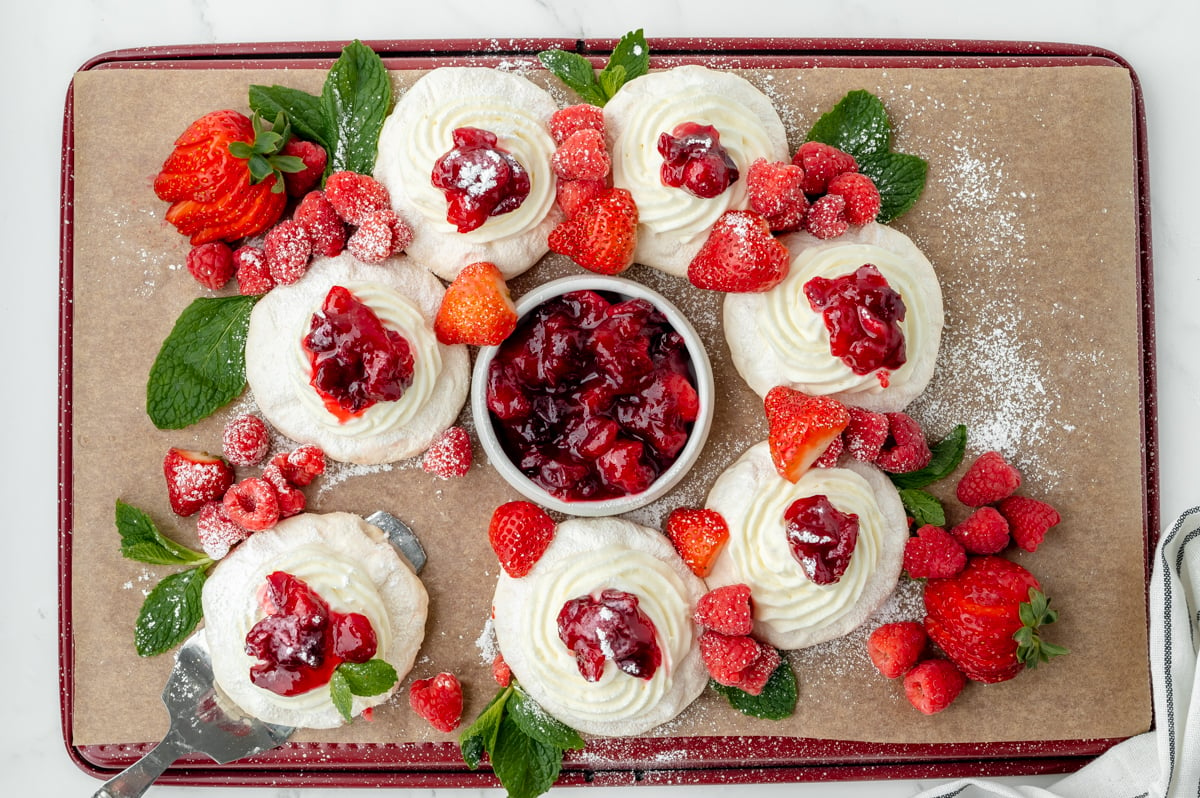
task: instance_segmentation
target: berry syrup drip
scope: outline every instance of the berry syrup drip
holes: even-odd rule
[[[812,582],[819,585],[829,585],[838,582],[848,566],[856,545],[859,527],[857,515],[844,513],[835,508],[824,494],[796,499],[785,512],[785,533],[792,554]]]
[[[656,149],[664,159],[660,171],[661,180],[665,185],[680,188],[700,198],[712,198],[719,195],[738,179],[739,171],[727,151],[720,143],[720,134],[714,126],[685,122],[676,127],[672,133],[661,133]]]
[[[898,370],[906,361],[905,339],[899,323],[905,319],[906,308],[903,300],[873,264],[865,264],[852,273],[832,279],[817,276],[805,283],[804,292],[813,310],[821,313],[830,337],[831,354],[843,360],[856,374],[864,375],[880,369],[880,381],[886,388],[888,372]]]
[[[640,610],[638,597],[617,589],[604,589],[597,598],[587,595],[566,602],[558,615],[557,622],[560,640],[575,654],[580,674],[589,682],[597,682],[601,677],[607,660],[611,659],[620,670],[631,676],[649,680],[661,664],[662,656],[656,641],[656,631],[652,621]]]
[[[499,438],[510,459],[525,475],[556,497],[566,501],[598,500],[643,492],[678,458],[700,409],[685,343],[659,310],[643,299],[625,300],[591,291],[576,291],[550,300],[527,314],[513,334],[501,346],[488,372],[487,403]]]
[[[386,328],[376,314],[341,285],[330,288],[320,313],[313,315],[310,330],[301,343],[309,354],[312,367],[311,383],[323,400],[327,409],[343,422],[358,415],[377,402],[398,400],[413,382],[414,358],[409,343],[400,333]]]
[[[261,661],[251,667],[250,677],[252,684],[282,696],[293,696],[326,685],[341,662],[362,663],[374,658],[377,650],[377,639],[369,619],[358,613],[343,614],[331,610],[325,601],[302,580],[286,572],[278,571],[267,576],[267,605],[269,614],[252,627],[245,640],[245,652]]]
[[[488,218],[515,210],[523,203],[530,191],[530,180],[527,170],[509,153],[497,147],[497,136],[489,131],[470,127],[454,129],[452,136],[454,147],[434,163],[431,177],[433,185],[444,192],[448,204],[447,221],[456,226],[458,232],[465,233],[480,227]]]

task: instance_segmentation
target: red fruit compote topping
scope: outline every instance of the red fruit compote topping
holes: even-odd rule
[[[359,613],[342,614],[331,610],[326,602],[302,580],[286,572],[278,571],[268,575],[265,602],[269,614],[252,627],[246,638],[245,652],[262,661],[251,667],[250,677],[252,684],[282,696],[297,695],[327,684],[341,662],[362,663],[374,658],[377,650],[377,638],[369,620]]]
[[[828,585],[838,582],[848,566],[856,545],[859,527],[857,514],[840,512],[823,494],[796,499],[784,513],[785,531],[791,552],[812,582],[819,585]]]
[[[634,677],[650,680],[661,663],[662,655],[656,641],[656,632],[653,622],[640,610],[637,596],[615,589],[604,589],[597,598],[587,595],[566,602],[558,615],[557,622],[560,640],[575,654],[580,673],[588,682],[597,682],[602,676],[606,659],[611,659],[620,670]]]
[[[683,189],[700,198],[712,198],[719,195],[738,179],[739,171],[725,148],[721,145],[719,132],[714,127],[691,122],[679,124],[671,133],[661,133],[657,147],[664,160],[660,171],[662,182],[666,185]]]
[[[488,370],[487,403],[499,440],[512,462],[530,479],[556,497],[566,501],[593,501],[640,493],[647,488],[679,457],[699,412],[699,401],[684,340],[661,312],[644,299],[623,299],[590,291],[576,291],[551,299],[529,312],[498,351]]]
[[[878,370],[881,383],[886,387],[888,373],[901,367],[906,361],[905,337],[898,323],[905,318],[906,308],[902,297],[893,289],[874,265],[865,264],[852,273],[833,279],[816,276],[805,284],[804,293],[814,311],[821,313],[830,336],[831,352],[856,373],[862,375]]]
[[[310,330],[301,343],[309,354],[312,367],[311,383],[323,400],[327,409],[343,422],[358,415],[377,402],[398,400],[413,381],[414,359],[409,342],[397,331],[388,329],[373,311],[342,286],[333,286],[327,295],[320,312],[313,315]]]
[[[486,130],[464,126],[453,131],[453,148],[435,162],[431,178],[434,186],[443,191],[448,202],[447,221],[455,225],[459,233],[469,232],[481,226],[490,217],[515,210],[523,203],[530,190],[529,173],[512,155],[498,147],[496,135]]]

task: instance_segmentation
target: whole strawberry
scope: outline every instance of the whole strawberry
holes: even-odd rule
[[[1067,651],[1064,647],[1040,640],[1041,628],[1057,619],[1057,613],[1049,608],[1049,599],[1042,593],[1039,581],[1021,565],[998,556],[972,557],[965,569],[954,577],[928,580],[924,594],[926,611],[925,626],[930,637],[969,679],[986,683],[1001,682],[1012,678],[1026,667],[1033,667]]]
[[[195,245],[217,240],[232,241],[259,233],[279,219],[288,201],[281,175],[285,172],[300,172],[306,167],[300,158],[281,154],[290,132],[282,117],[276,121],[275,129],[268,130],[257,117],[253,120],[236,111],[224,110],[209,113],[194,121],[177,140],[154,182],[155,195],[171,204],[165,218]]]

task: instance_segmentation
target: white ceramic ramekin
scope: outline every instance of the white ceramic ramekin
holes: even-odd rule
[[[478,438],[491,464],[512,487],[528,499],[545,507],[570,515],[591,517],[617,515],[646,505],[663,496],[681,480],[697,461],[710,430],[714,412],[714,386],[712,368],[703,344],[694,328],[685,316],[663,296],[639,283],[621,277],[587,274],[561,278],[541,285],[520,298],[516,305],[519,318],[554,296],[580,290],[615,293],[623,297],[645,299],[661,311],[675,330],[683,337],[691,361],[699,403],[699,413],[685,446],[673,464],[645,491],[614,498],[591,501],[567,501],[554,497],[523,474],[511,461],[497,438],[486,400],[488,369],[499,347],[481,347],[478,353],[472,377],[471,406]]]

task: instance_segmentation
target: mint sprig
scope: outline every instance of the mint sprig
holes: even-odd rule
[[[374,696],[385,692],[395,685],[399,677],[393,666],[384,660],[372,659],[362,663],[343,662],[337,666],[330,680],[331,699],[334,705],[347,722],[353,719],[352,708],[353,696]]]
[[[381,128],[392,106],[393,95],[391,79],[380,57],[368,45],[356,40],[346,46],[328,71],[320,96],[283,86],[250,85],[249,106],[257,113],[270,119],[282,114],[299,136],[323,146],[327,153],[326,175],[336,171],[351,171],[370,175],[374,168]]]
[[[204,297],[194,300],[181,314],[162,346],[150,371],[147,387],[147,413],[158,429],[181,429],[206,417],[238,396],[245,386],[245,343],[250,313],[259,297],[235,295],[224,297]]]
[[[891,125],[885,108],[879,98],[864,90],[850,92],[816,122],[805,138],[809,141],[817,141],[840,149],[854,156],[860,172],[872,178],[881,195],[881,209],[876,219],[882,223],[890,222],[911,208],[923,191],[927,173],[927,163],[919,157],[892,151]]]
[[[772,673],[761,693],[756,696],[734,687],[726,686],[710,680],[710,684],[716,692],[724,696],[731,706],[747,716],[771,720],[780,720],[791,716],[794,712],[798,698],[798,686],[796,677],[787,658],[781,656],[781,662]]]
[[[905,510],[918,527],[928,525],[941,527],[947,523],[944,508],[938,499],[924,488],[951,475],[963,460],[967,442],[967,428],[960,424],[955,427],[940,441],[931,447],[932,456],[929,464],[920,470],[899,474],[889,474],[890,479],[896,487]]]
[[[577,732],[549,715],[514,682],[497,694],[473,723],[460,735],[460,748],[465,764],[473,770],[481,766],[485,753],[489,758],[493,771],[511,798],[535,798],[549,790],[557,779],[565,751],[582,749],[585,743]]]
[[[579,54],[559,49],[543,51],[537,55],[542,64],[580,97],[585,102],[602,107],[628,82],[647,73],[649,69],[649,49],[642,28],[625,34],[614,48],[604,68],[597,74],[588,59]]]
[[[148,594],[142,604],[134,629],[135,647],[139,655],[145,657],[158,655],[183,642],[196,627],[203,615],[201,593],[212,559],[166,538],[144,511],[117,499],[115,511],[115,522],[121,538],[121,554],[128,559],[155,565],[187,565],[187,569],[164,577]]]

